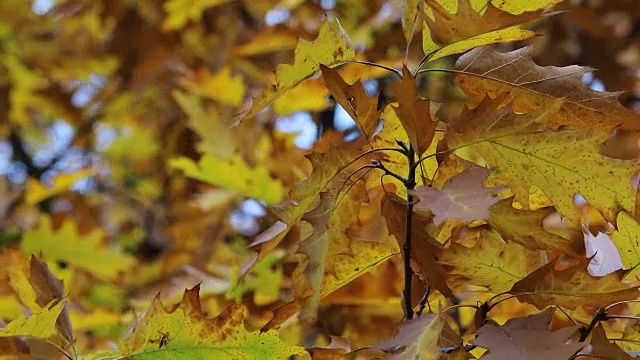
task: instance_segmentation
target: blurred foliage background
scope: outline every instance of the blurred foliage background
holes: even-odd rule
[[[251,99],[273,83],[276,65],[292,62],[297,38],[313,40],[327,17],[338,19],[362,59],[396,67],[405,61],[415,67],[424,54],[419,32],[408,47],[403,37],[400,0],[165,0],[4,0],[0,2],[0,242],[0,247],[45,252],[54,273],[65,280],[78,348],[104,349],[125,330],[135,310],[144,308],[159,290],[164,303],[177,303],[185,289],[200,283],[204,311],[214,317],[232,302],[243,302],[250,309],[249,327],[258,328],[268,321],[269,311],[291,299],[293,262],[277,249],[239,283],[240,268],[255,256],[249,244],[276,219],[265,203],[250,199],[249,195],[185,178],[172,161],[181,157],[197,160],[208,153],[252,167],[261,168],[288,188],[307,176],[310,169],[305,157],[312,147],[330,146],[332,138],[356,139],[357,129],[344,110],[337,107],[319,78],[302,83],[255,117],[240,121],[251,106]],[[535,61],[542,66],[582,65],[600,69],[582,80],[595,90],[622,91],[621,103],[640,113],[640,3],[636,0],[574,0],[558,5],[557,12],[529,26],[541,35],[525,42],[533,44]],[[402,276],[397,263],[390,261],[346,285],[323,300],[318,322],[302,331],[293,325],[280,331],[288,343],[326,344],[332,336],[348,337],[354,349],[390,336],[402,315],[399,305]],[[449,101],[452,113],[460,110],[468,101],[451,83],[447,74],[422,76],[419,93],[435,101]],[[382,91],[382,101],[391,96],[390,74],[375,68],[353,66],[351,79],[362,78],[368,92]],[[21,301],[9,286],[0,282],[0,318],[8,322],[21,314]],[[620,132],[608,150],[628,158],[637,158],[638,134]],[[210,176],[233,179],[240,166],[225,173],[223,168],[209,168]],[[456,59],[448,56],[429,66],[449,67]],[[526,44],[498,45],[506,50]]]

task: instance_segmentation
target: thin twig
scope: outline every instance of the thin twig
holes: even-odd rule
[[[415,176],[416,165],[415,158],[415,153],[413,148],[410,144],[408,156],[409,173],[404,184],[407,190],[407,199],[405,223],[405,237],[403,246],[404,264],[404,286],[403,293],[404,309],[407,321],[413,319],[413,309],[411,305],[411,291],[412,272],[410,259],[411,251],[412,220],[414,204],[414,190],[416,185]]]
[[[427,304],[428,306],[429,304],[429,311],[431,312],[430,304],[428,302],[428,298],[430,294],[430,286],[431,285],[427,284],[425,289],[425,293],[420,301],[418,309],[416,313],[417,316],[421,316]]]

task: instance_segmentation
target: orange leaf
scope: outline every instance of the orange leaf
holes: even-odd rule
[[[430,102],[419,97],[417,93],[416,84],[416,79],[411,74],[406,65],[403,65],[403,76],[401,82],[395,83],[393,85],[396,92],[396,96],[399,106],[393,108],[400,120],[408,136],[410,142],[419,157],[428,149],[433,139],[438,121],[432,121],[430,114]]]

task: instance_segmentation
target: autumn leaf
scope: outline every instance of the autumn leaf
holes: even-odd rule
[[[58,300],[45,306],[28,317],[24,317],[13,321],[0,330],[0,337],[14,337],[18,336],[31,337],[43,339],[48,339],[57,334],[56,322],[64,306],[66,306],[66,301],[62,300]]]
[[[531,21],[540,17],[542,10],[524,12],[516,15],[502,10],[489,3],[485,2],[486,6],[481,13],[472,7],[474,1],[468,0],[451,0],[445,1],[446,5],[444,7],[441,2],[434,0],[427,0],[426,4],[432,12],[433,16],[425,15],[425,21],[429,27],[432,38],[437,44],[450,44],[462,40],[468,39],[478,35]],[[457,10],[454,14],[448,11],[447,7],[456,7],[457,4]],[[557,0],[549,3],[557,3],[561,1]]]
[[[384,351],[386,354],[384,358],[390,360],[394,359],[398,360],[405,359],[419,359],[424,360],[439,359],[440,356],[438,342],[444,323],[440,315],[436,314],[426,314],[417,318],[401,323],[398,327],[396,335],[391,339],[384,340],[370,348]]]
[[[516,209],[512,206],[513,198],[510,198],[499,201],[490,208],[490,215],[487,221],[506,240],[516,242],[525,247],[531,250],[550,250],[557,251],[564,254],[569,254],[575,257],[583,257],[585,253],[584,247],[584,243],[581,238],[574,238],[566,239],[556,234],[547,231],[543,226],[543,221],[556,211],[552,208],[546,208],[535,210],[528,210]]]
[[[518,41],[533,37],[535,33],[528,30],[521,29],[519,25],[539,18],[543,12],[541,8],[546,5],[550,6],[561,1],[548,1],[543,4],[534,4],[523,11],[517,11],[522,9],[511,9],[510,13],[499,7],[505,3],[484,2],[480,3],[470,0],[454,0],[442,1],[428,0],[424,9],[425,26],[423,28],[423,49],[431,61],[442,57],[467,51],[476,47],[497,43]]]
[[[358,81],[351,85],[347,84],[342,78],[337,71],[321,64],[320,68],[327,87],[335,99],[355,121],[360,131],[362,132],[366,139],[370,139],[373,135],[378,125],[379,119],[379,113],[377,109],[378,103],[377,97],[368,97],[362,83]]]
[[[514,103],[514,109],[518,112],[529,112],[557,99],[564,99],[564,104],[560,109],[549,121],[553,128],[563,125],[571,125],[581,129],[588,129],[601,125],[615,126],[620,125],[623,129],[640,130],[640,115],[622,106],[617,99],[620,93],[616,92],[598,92],[583,84],[581,80],[584,74],[589,73],[591,69],[575,65],[564,67],[541,67],[534,63],[531,57],[532,47],[521,48],[507,53],[500,53],[489,46],[475,49],[460,57],[456,63],[455,69],[462,72],[454,76],[455,82],[470,96],[478,102],[486,96],[493,98],[505,93],[510,93]]]
[[[403,31],[407,44],[410,43],[416,30],[416,24],[421,20],[424,4],[423,0],[404,0],[402,6],[402,25]]]
[[[598,323],[593,330],[592,334],[591,343],[592,350],[590,355],[595,357],[604,359],[629,360],[634,359],[624,351],[615,343],[610,342],[607,338],[607,335],[601,323]]]
[[[282,95],[304,80],[308,79],[320,70],[320,65],[331,66],[337,64],[342,61],[355,59],[355,51],[350,47],[346,36],[337,22],[333,21],[327,21],[320,29],[317,38],[311,42],[300,38],[295,50],[295,58],[293,64],[279,64],[276,70],[276,77],[277,85],[273,85],[254,100],[251,110],[244,118],[252,117]]]
[[[268,204],[275,204],[281,201],[283,196],[283,190],[282,185],[279,181],[272,178],[264,167],[250,167],[240,155],[236,155],[227,161],[220,159],[208,154],[204,154],[197,164],[191,159],[184,157],[177,158],[169,160],[169,166],[175,169],[182,170],[185,176],[234,191],[239,195],[261,200]]]
[[[203,1],[183,0],[170,0],[163,4],[164,9],[167,13],[167,16],[162,24],[163,30],[167,31],[178,30],[185,26],[190,21],[197,21],[206,9],[224,4],[229,2],[232,0],[207,0]]]
[[[625,269],[631,269],[631,271],[624,277],[632,279],[639,271],[638,265],[640,265],[640,253],[638,252],[640,247],[640,226],[635,219],[625,212],[620,212],[617,217],[616,224],[618,230],[609,235],[610,240],[612,241],[618,250],[620,258]]]
[[[122,355],[143,359],[186,359],[201,358],[206,359],[223,357],[229,359],[261,358],[266,359],[278,359],[294,355],[301,355],[306,352],[300,347],[287,345],[280,340],[276,332],[272,330],[263,333],[247,331],[244,325],[244,305],[232,305],[215,318],[208,320],[201,308],[198,286],[186,291],[181,302],[168,311],[163,306],[158,295],[153,301],[150,308],[138,322],[134,330],[123,342]]]
[[[305,321],[316,319],[318,306],[321,298],[325,297],[359,276],[370,271],[395,254],[391,246],[382,242],[370,241],[370,239],[356,239],[349,236],[348,231],[349,226],[357,220],[361,206],[367,199],[364,186],[355,185],[337,204],[331,190],[320,195],[320,206],[304,215],[304,219],[310,222],[314,228],[312,234],[301,242],[299,252],[307,255],[308,263],[305,275],[311,283],[313,290],[312,296],[307,300],[300,314],[301,319]]]
[[[399,119],[415,151],[419,159],[427,150],[432,142],[438,122],[433,120],[430,115],[430,102],[421,98],[417,95],[416,80],[405,65],[403,65],[402,76],[401,81],[393,84],[396,95],[398,106],[393,108]]]
[[[445,269],[437,261],[436,254],[442,247],[437,241],[427,234],[426,229],[431,221],[430,217],[422,216],[414,212],[412,222],[412,246],[410,255],[413,272],[435,289],[439,291],[447,297],[452,296],[452,291],[444,278],[446,273]],[[396,195],[388,194],[382,198],[382,214],[385,218],[390,235],[394,235],[401,249],[405,240],[405,231],[404,224],[406,217],[406,202]]]
[[[53,275],[46,263],[32,255],[30,261],[30,271],[28,280],[35,293],[37,305],[44,307],[67,296],[65,292],[64,283]],[[56,330],[71,344],[74,342],[73,333],[68,307],[66,301],[61,301],[65,304],[63,304],[56,322]]]
[[[94,169],[86,169],[77,172],[67,173],[58,173],[52,180],[50,186],[43,185],[38,181],[32,178],[27,180],[26,200],[28,204],[36,204],[44,200],[60,194],[68,190],[76,183],[80,180],[96,173]]]
[[[564,360],[570,357],[585,345],[580,343],[566,343],[567,339],[576,331],[577,327],[568,327],[552,332],[548,330],[549,324],[556,309],[550,308],[539,314],[522,318],[511,319],[502,326],[488,324],[479,329],[477,338],[471,343],[485,348],[489,350],[482,358],[487,360],[498,359],[537,359],[542,358],[552,360]]]
[[[421,186],[416,188],[415,192],[421,201],[414,207],[416,211],[429,211],[435,215],[434,222],[437,227],[448,219],[458,219],[466,222],[470,222],[476,220],[483,220],[489,217],[489,208],[501,199],[496,194],[502,190],[502,187],[486,189],[482,185],[483,181],[489,176],[491,170],[483,168],[473,167],[466,170],[448,180],[440,190],[427,186]]]
[[[294,224],[298,223],[307,212],[311,210],[318,196],[355,156],[351,147],[331,146],[331,150],[325,153],[317,152],[311,154],[307,157],[313,168],[312,172],[307,179],[296,184],[289,196],[290,205],[281,207],[274,209],[275,214],[281,220],[278,224],[278,231],[269,231],[269,236],[262,237],[261,241],[253,241],[251,246],[260,245],[258,255],[250,263],[245,265],[247,271],[256,263],[262,260],[269,252],[273,251],[289,232]],[[283,224],[287,226],[283,228]]]
[[[495,293],[507,291],[517,282],[526,277],[529,273],[543,265],[544,256],[539,252],[529,250],[518,244],[505,242],[499,235],[485,228],[479,230],[477,243],[472,247],[467,246],[454,242],[447,248],[438,253],[438,262],[452,269],[446,273],[448,278],[461,277],[467,283],[484,287]]]
[[[526,30],[522,29],[518,26],[514,26],[471,37],[467,39],[457,41],[441,48],[437,50],[433,50],[428,58],[430,62],[450,55],[459,54],[480,46],[483,46],[492,44],[510,42],[529,39],[537,35],[534,31]]]
[[[457,128],[456,135],[451,135],[448,139],[449,146],[455,148],[469,146],[471,151],[481,156],[489,166],[498,172],[497,176],[514,190],[517,201],[527,208],[529,204],[530,187],[537,187],[550,199],[560,214],[578,222],[580,217],[573,203],[574,194],[580,194],[591,204],[604,214],[607,219],[613,219],[621,209],[633,211],[635,192],[629,180],[640,170],[640,166],[634,162],[608,158],[599,153],[599,147],[610,135],[613,129],[605,126],[594,127],[588,130],[538,131],[540,124],[555,111],[550,111],[544,106],[525,114],[514,114],[509,106],[496,110],[496,101],[483,101],[475,110],[464,112],[460,119],[475,120],[474,124],[463,122]],[[577,158],[573,155],[577,150],[582,156]],[[583,164],[591,164],[587,169]]]
[[[28,254],[41,254],[49,261],[60,261],[83,269],[100,277],[108,279],[116,278],[120,273],[130,269],[135,261],[129,256],[124,254],[117,249],[104,246],[102,242],[105,235],[102,230],[96,229],[90,233],[83,236],[79,234],[76,225],[70,220],[65,221],[56,232],[53,228],[51,220],[48,216],[42,216],[38,226],[25,232],[21,245],[24,252]]]
[[[541,267],[513,285],[510,293],[516,295],[520,301],[527,302],[541,309],[551,305],[562,306],[573,310],[579,306],[604,306],[619,301],[636,299],[638,295],[637,287],[625,284],[621,282],[624,275],[624,271],[618,271],[604,277],[593,277],[587,271],[588,263],[584,262],[563,270],[554,270],[558,258]]]
[[[181,81],[181,85],[192,93],[215,100],[221,103],[231,106],[236,106],[240,105],[243,99],[245,88],[243,79],[237,75],[232,75],[232,69],[226,65],[215,73],[212,73],[202,67],[196,71],[190,76],[185,78]]]

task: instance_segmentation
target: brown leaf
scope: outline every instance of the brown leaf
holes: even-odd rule
[[[584,243],[580,237],[568,239],[546,231],[543,226],[543,220],[556,211],[552,207],[535,210],[519,210],[512,207],[513,198],[508,198],[494,204],[490,209],[490,217],[486,220],[492,227],[498,231],[505,240],[514,241],[531,250],[551,250],[577,257],[584,257],[585,252]]]
[[[603,277],[593,277],[587,272],[588,261],[563,270],[554,270],[557,258],[533,272],[513,286],[509,293],[516,295],[520,301],[527,302],[541,309],[550,305],[563,306],[574,310],[579,306],[605,306],[618,301],[630,300],[638,298],[638,286],[631,286],[621,282],[624,275],[624,271],[618,271]]]
[[[427,234],[426,227],[431,223],[430,218],[422,216],[414,212],[412,220],[412,242],[411,253],[412,267],[415,273],[422,279],[426,280],[427,283],[447,297],[452,297],[452,291],[444,279],[446,272],[444,268],[437,261],[436,254],[442,247],[437,241]],[[395,236],[401,249],[403,245],[405,237],[406,202],[396,195],[388,194],[382,198],[382,213],[386,220],[389,233]]]
[[[416,79],[412,75],[406,65],[403,65],[403,76],[401,81],[393,84],[399,106],[393,108],[399,118],[412,146],[416,150],[416,154],[419,158],[428,149],[433,139],[438,121],[433,121],[430,115],[430,101],[418,97],[416,86]]]
[[[527,112],[556,99],[565,99],[565,103],[550,121],[550,125],[554,128],[564,124],[572,125],[580,129],[590,128],[598,124],[616,126],[621,124],[623,129],[640,130],[640,115],[622,106],[617,99],[621,92],[599,92],[591,89],[580,81],[584,75],[593,69],[575,65],[564,67],[541,67],[534,63],[531,56],[532,48],[528,47],[501,54],[491,47],[482,47],[473,50],[461,56],[456,63],[455,69],[466,72],[454,75],[456,83],[477,102],[487,96],[494,98],[509,91],[514,101],[514,107],[517,112]]]
[[[554,332],[547,330],[555,309],[549,308],[543,312],[539,314],[522,318],[511,319],[502,326],[487,324],[478,330],[477,337],[471,343],[488,349],[488,352],[481,358],[489,360],[522,359],[566,360],[585,345],[580,343],[566,344],[566,340],[576,331],[577,327],[567,327]]]
[[[459,219],[465,222],[470,222],[476,220],[483,220],[489,217],[489,208],[501,199],[494,195],[504,189],[504,187],[487,189],[482,186],[483,181],[489,176],[492,170],[484,168],[475,167],[467,169],[461,173],[453,177],[446,182],[441,190],[434,189],[427,186],[416,187],[415,191],[421,201],[414,206],[417,211],[430,211],[435,215],[434,222],[437,226],[449,219]]]
[[[326,360],[343,359],[347,359],[350,352],[351,348],[350,344],[348,340],[344,338],[335,336],[331,336],[331,341],[329,345],[325,347],[314,347],[307,350],[311,356],[312,360]]]
[[[606,333],[601,323],[597,323],[599,324],[594,328],[592,336],[591,341],[592,350],[591,355],[598,358],[614,360],[625,360],[634,359],[624,351],[615,343],[610,342],[607,337]]]
[[[63,281],[55,277],[45,262],[32,255],[30,262],[30,273],[28,279],[35,292],[36,298],[36,303],[41,306],[45,306],[49,304],[53,301],[60,301],[66,297],[64,285]],[[59,316],[56,323],[56,327],[60,333],[69,343],[73,343],[73,338],[72,327],[69,315],[68,303],[65,303]]]
[[[379,122],[378,101],[377,97],[368,97],[362,83],[358,81],[351,85],[345,82],[337,71],[324,65],[320,65],[320,69],[327,86],[329,90],[335,99],[354,120],[366,139],[370,139],[374,134]]]
[[[528,22],[538,18],[543,12],[542,10],[525,12],[517,15],[506,12],[493,6],[492,2],[487,2],[486,9],[481,15],[472,8],[470,0],[459,0],[457,13],[449,13],[437,0],[425,0],[426,4],[433,9],[435,19],[425,16],[427,24],[431,31],[432,39],[437,43],[443,45],[449,44],[475,36],[514,25]]]
[[[403,322],[398,327],[396,335],[391,339],[385,340],[370,348],[381,350],[386,353],[385,359],[405,360],[419,358],[425,360],[434,359],[438,359],[440,354],[439,351],[438,341],[444,322],[442,318],[436,314],[426,314],[415,319]]]

